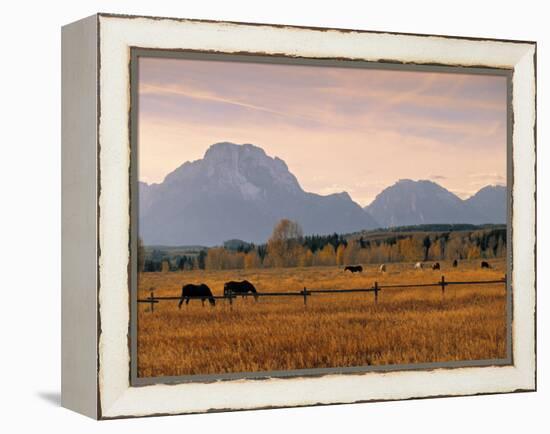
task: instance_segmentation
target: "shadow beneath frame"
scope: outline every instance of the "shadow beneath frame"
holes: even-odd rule
[[[37,396],[49,404],[57,407],[61,406],[61,393],[57,391],[53,392],[39,392],[38,391]]]

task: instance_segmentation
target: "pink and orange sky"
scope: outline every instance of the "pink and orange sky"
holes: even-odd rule
[[[382,189],[403,178],[433,180],[465,199],[485,185],[506,184],[507,102],[507,84],[504,76],[288,65],[159,58],[139,58],[139,179],[148,183],[161,183],[165,176],[184,162],[200,159],[211,144],[218,142],[251,143],[261,147],[270,155],[283,159],[306,191],[324,194],[346,191],[362,206],[369,204]]]

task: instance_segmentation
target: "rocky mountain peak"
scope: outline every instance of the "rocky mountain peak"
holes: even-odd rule
[[[297,179],[292,174],[284,161],[276,157],[269,157],[261,147],[250,144],[237,144],[229,142],[220,142],[210,146],[204,155],[203,159],[192,162],[186,162],[167,176],[165,181],[169,183],[174,182],[178,183],[188,179],[201,179],[205,185],[213,183],[226,188],[238,187],[246,197],[251,198],[258,196],[264,189],[282,189],[293,192],[302,191]]]
[[[229,142],[220,142],[210,146],[202,159],[182,164],[153,189],[140,185],[140,234],[146,244],[192,244],[215,245],[232,238],[255,242],[265,242],[269,236],[275,223],[282,218],[289,218],[299,222],[306,234],[321,234],[337,232],[348,232],[371,228],[377,226],[373,219],[345,193],[324,196],[304,191],[283,160],[270,156],[260,147],[250,144],[241,145]]]

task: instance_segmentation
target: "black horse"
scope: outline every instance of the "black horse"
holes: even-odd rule
[[[486,261],[482,261],[481,264],[481,268],[489,268],[487,269],[491,268],[490,264]]]
[[[458,265],[458,261],[459,260],[455,259],[452,264],[452,266],[456,268]]]
[[[354,266],[346,266],[344,269],[344,271],[349,271],[352,273],[361,272],[363,271],[363,267],[361,265],[358,265]]]
[[[440,270],[440,263],[438,262],[434,262],[436,263],[432,264],[432,270]]]
[[[233,295],[241,295],[244,297],[245,294],[250,293],[254,294],[256,302],[258,298],[257,291],[253,284],[246,280],[242,281],[229,281],[224,284],[224,296]]]
[[[188,304],[191,298],[200,298],[204,306],[204,300],[208,299],[209,303],[213,306],[215,306],[215,299],[209,287],[205,284],[201,284],[197,285],[193,284],[187,284],[182,286],[182,291],[180,300],[178,306],[180,309],[185,299],[186,306]]]

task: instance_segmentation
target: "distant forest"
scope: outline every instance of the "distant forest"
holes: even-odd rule
[[[506,253],[506,225],[426,225],[387,229],[350,234],[314,235],[304,235],[298,223],[285,219],[277,223],[270,238],[267,243],[257,245],[240,240],[230,240],[225,242],[223,246],[208,248],[198,246],[192,247],[145,247],[139,241],[138,252],[138,269],[145,272],[176,271],[199,269],[211,270],[322,266],[441,260],[491,258],[504,257]]]

